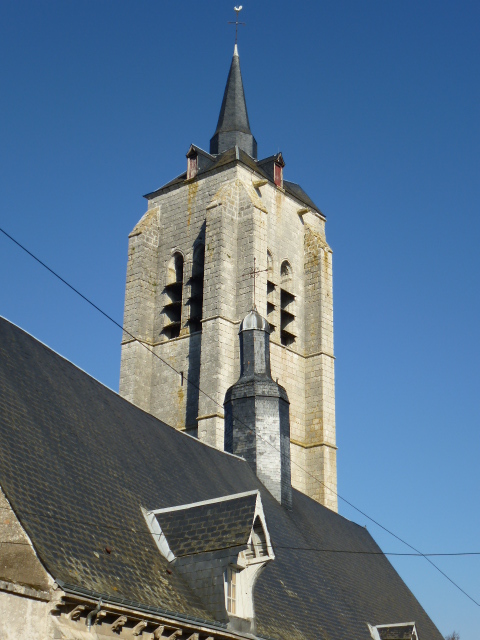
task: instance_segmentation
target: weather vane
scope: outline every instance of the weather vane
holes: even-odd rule
[[[245,22],[239,22],[239,14],[243,7],[241,4],[240,6],[236,7],[235,5],[234,10],[236,13],[236,20],[235,22],[231,21],[228,22],[228,24],[235,24],[236,28],[235,37],[235,45],[237,45],[238,35],[238,26],[241,25],[245,26]]]
[[[248,276],[249,276],[253,278],[253,309],[256,310],[256,277],[261,273],[267,272],[269,270],[267,269],[257,270],[256,267],[256,258],[254,258],[254,262],[253,269],[248,271],[243,275]]]

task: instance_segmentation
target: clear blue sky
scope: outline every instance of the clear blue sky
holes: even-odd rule
[[[262,157],[281,150],[286,161],[285,178],[299,182],[327,216],[327,238],[334,251],[334,291],[337,369],[337,409],[339,493],[424,552],[480,551],[479,483],[480,425],[479,385],[480,97],[480,3],[444,1],[295,2],[269,1],[244,3],[239,47],[250,121]],[[233,48],[233,1],[186,2],[105,0],[5,1],[0,4],[0,197],[1,225],[118,320],[122,319],[128,233],[146,209],[142,196],[185,170],[185,153],[192,142],[206,149],[214,131]],[[0,236],[0,312],[113,389],[119,388],[120,332]],[[421,558],[397,558],[394,565],[444,634],[456,629],[464,640],[478,640],[480,610]],[[435,562],[480,602],[480,557],[436,559]],[[385,551],[407,550],[345,504],[340,503],[341,514],[367,526]]]

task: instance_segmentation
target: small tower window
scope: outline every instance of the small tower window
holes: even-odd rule
[[[283,171],[285,164],[283,157],[281,153],[280,153],[274,158],[273,174],[274,182],[278,187],[283,188]]]
[[[274,181],[277,186],[282,187],[283,187],[283,168],[281,164],[275,162],[274,167]]]
[[[196,176],[198,169],[198,155],[192,155],[192,156],[188,158],[187,165],[187,179],[192,179]]]
[[[197,175],[198,169],[198,154],[194,146],[192,145],[186,155],[187,159],[187,180],[192,179]]]
[[[282,262],[280,274],[281,276],[282,282],[286,281],[291,279],[292,275],[292,269],[290,263],[286,260]]]
[[[247,559],[251,560],[255,558],[263,558],[268,557],[268,550],[266,538],[262,523],[257,516],[252,531],[251,539],[246,552]]]
[[[295,342],[296,336],[294,329],[295,315],[294,310],[295,300],[295,296],[292,292],[292,286],[293,274],[291,264],[286,260],[282,262],[280,273],[281,277],[280,302],[280,336],[282,345],[289,346]]]
[[[183,284],[183,256],[179,253],[175,253],[170,260],[167,269],[167,276],[165,290],[165,304],[162,311],[165,316],[165,320],[163,332],[169,339],[175,338],[179,336],[181,327],[182,304]]]
[[[231,567],[228,567],[225,573],[225,584],[226,606],[227,612],[234,615],[236,614],[237,606],[237,570]]]
[[[255,551],[255,557],[263,557],[268,556],[268,552],[266,538],[264,530],[261,522],[259,518],[257,517],[253,528],[252,537],[253,546]]]
[[[204,271],[205,249],[204,244],[198,244],[195,248],[193,257],[192,274],[190,281],[191,289],[190,302],[190,313],[189,324],[191,333],[200,331],[202,330],[203,304],[204,278]]]

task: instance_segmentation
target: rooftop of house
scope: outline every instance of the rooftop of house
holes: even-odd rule
[[[174,535],[176,550],[201,552],[201,541],[191,535],[191,526],[177,526],[171,507],[212,500],[216,504],[208,518],[227,522],[236,532],[233,543],[244,543],[254,500],[232,495],[259,491],[275,557],[259,576],[254,593],[258,637],[281,639],[371,639],[367,623],[380,626],[414,620],[419,640],[442,640],[437,629],[366,530],[294,490],[292,510],[286,510],[267,491],[243,459],[211,448],[143,412],[5,319],[0,322],[0,484],[46,569],[59,584],[94,597],[202,620],[211,625],[220,624],[157,547],[141,510],[167,510],[163,525]],[[203,518],[201,504],[190,516]],[[220,541],[212,531],[212,543]],[[363,553],[331,553],[335,550]],[[165,390],[165,403],[171,399]]]

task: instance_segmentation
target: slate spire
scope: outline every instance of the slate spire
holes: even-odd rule
[[[243,86],[237,45],[235,44],[234,52],[223,98],[216,130],[210,141],[210,154],[220,154],[236,145],[256,160],[257,156],[257,143],[251,132],[249,122]]]

